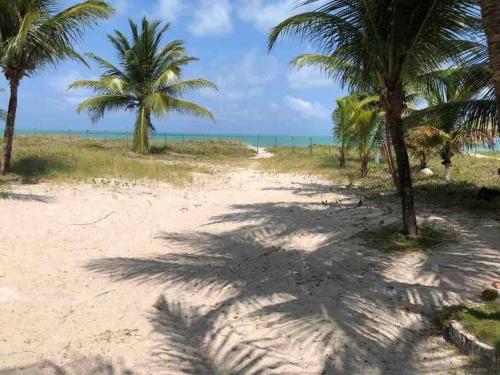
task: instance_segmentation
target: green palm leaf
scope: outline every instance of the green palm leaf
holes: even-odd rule
[[[182,40],[175,40],[163,45],[164,37],[169,28],[169,24],[163,25],[159,22],[149,22],[145,17],[139,25],[129,20],[131,37],[129,40],[120,30],[107,37],[116,51],[118,62],[115,64],[93,54],[87,54],[101,69],[103,73],[99,80],[84,80],[73,83],[69,88],[91,90],[97,95],[80,104],[78,112],[86,111],[94,121],[101,119],[107,111],[134,110],[136,114],[133,148],[136,152],[147,153],[149,149],[149,136],[155,129],[151,120],[152,115],[161,118],[173,113],[198,117],[214,120],[213,116],[209,110],[197,104],[182,99],[183,95],[201,89],[216,89],[216,84],[200,78],[185,80],[181,79],[183,67],[198,58],[187,56]]]

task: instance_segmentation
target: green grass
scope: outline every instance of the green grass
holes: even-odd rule
[[[222,161],[227,162],[246,161],[250,157],[255,155],[255,151],[238,142],[222,140],[218,141],[214,140],[208,140],[204,141],[169,142],[157,142],[152,145],[151,150],[151,154],[155,156],[186,158],[202,161]]]
[[[192,181],[194,172],[203,173],[211,173],[211,165],[218,166],[222,160],[227,161],[231,160],[238,161],[247,160],[253,151],[246,149],[242,149],[239,144],[228,142],[217,143],[209,141],[178,143],[170,143],[166,146],[154,144],[150,155],[140,156],[131,152],[126,141],[112,140],[88,140],[73,138],[71,143],[67,137],[29,137],[16,137],[13,149],[13,156],[10,176],[1,178],[0,182],[7,183],[17,176],[24,182],[36,182],[41,180],[62,181],[92,181],[98,178],[113,178],[122,180],[145,180],[166,181],[176,185],[185,185]]]
[[[447,309],[446,311],[442,313],[440,319],[442,324],[446,327],[451,320],[456,320],[462,324],[466,330],[474,335],[482,342],[494,347],[500,351],[500,302],[489,302],[476,307],[468,308],[469,307],[460,306]]]
[[[468,156],[456,156],[453,160],[454,164],[451,181],[447,184],[443,179],[444,168],[441,164],[438,157],[431,159],[429,166],[436,174],[432,177],[426,177],[415,172],[413,176],[417,201],[424,203],[432,203],[442,207],[458,207],[470,210],[484,210],[493,212],[500,210],[500,198],[493,202],[487,202],[476,199],[480,187],[496,188],[500,187],[500,177],[498,173],[500,161],[492,159],[480,159]],[[283,147],[277,148],[275,158],[260,160],[260,167],[266,171],[282,173],[303,173],[321,176],[339,185],[355,186],[372,192],[395,191],[387,164],[383,163],[377,165],[370,163],[368,176],[360,179],[360,163],[354,151],[349,155],[346,168],[340,168],[338,160],[338,149],[325,146],[314,146],[311,153],[310,148],[295,148]],[[416,160],[412,160],[412,165],[416,166],[418,164]],[[489,154],[495,156],[500,154]]]
[[[366,246],[385,252],[397,252],[424,251],[431,250],[440,245],[453,243],[456,239],[456,234],[449,229],[438,228],[430,222],[424,222],[420,227],[420,236],[416,239],[411,239],[399,233],[401,229],[400,225],[387,225],[375,230],[363,232],[360,237]]]

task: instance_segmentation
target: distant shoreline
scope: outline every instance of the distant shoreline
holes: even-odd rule
[[[195,133],[157,132],[153,134],[152,139],[156,141],[180,141],[207,140],[235,141],[245,143],[255,147],[275,147],[273,146],[303,147],[311,145],[327,145],[336,146],[333,136],[315,136],[301,135],[297,136],[291,135],[265,135],[243,134],[217,134]],[[37,135],[76,136],[84,138],[109,139],[132,139],[133,133],[124,131],[89,130],[85,131],[66,130],[16,129],[16,135],[21,136]]]
[[[198,140],[231,141],[239,142],[250,145],[257,148],[262,147],[270,148],[275,147],[306,147],[312,145],[339,146],[332,135],[280,135],[266,134],[258,135],[256,134],[204,133],[157,132],[152,135],[152,140],[157,141],[177,141],[177,142]],[[81,130],[39,129],[16,129],[16,135],[21,136],[27,136],[31,135],[46,136],[52,135],[59,136],[77,136],[82,138],[107,139],[132,139],[133,133],[125,131],[87,130]],[[488,152],[500,150],[500,139],[498,139],[495,150],[484,147],[480,147],[468,150],[470,152]]]

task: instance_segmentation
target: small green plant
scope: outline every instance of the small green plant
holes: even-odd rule
[[[365,246],[385,252],[421,251],[429,250],[435,247],[455,241],[455,233],[449,229],[439,229],[431,223],[425,221],[420,228],[420,236],[415,239],[411,239],[404,235],[398,231],[399,227],[395,225],[384,226],[375,230],[363,232],[361,237],[364,242]]]
[[[474,307],[459,306],[455,306],[445,309],[438,314],[438,323],[444,328],[448,328],[452,320],[458,321],[464,328],[467,331],[474,335],[480,341],[496,348],[497,351],[500,351],[500,302],[490,302]]]

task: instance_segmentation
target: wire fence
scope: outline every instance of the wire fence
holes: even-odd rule
[[[301,149],[302,153],[306,149],[312,154],[316,146],[323,146],[331,153],[336,146],[333,136],[301,136],[267,135],[201,134],[186,133],[184,134],[175,133],[157,132],[151,135],[151,140],[153,144],[167,145],[170,143],[178,143],[185,144],[189,142],[203,141],[210,142],[222,145],[228,142],[236,143],[242,147],[251,147],[257,149],[267,148],[271,151],[283,147],[290,148],[293,153],[297,149]],[[128,147],[132,147],[133,134],[128,132],[91,131],[92,130],[80,131],[67,130],[65,131],[57,130],[43,131],[34,129],[30,131],[24,130],[16,131],[16,138],[21,137],[28,139],[34,137],[43,138],[43,144],[58,143],[65,143],[79,141],[98,142],[125,141]],[[33,143],[39,143],[38,140]]]
[[[257,149],[265,148],[276,152],[278,148],[289,148],[293,154],[297,150],[303,153],[308,151],[312,155],[320,145],[322,154],[327,150],[331,155],[338,146],[333,136],[301,136],[267,135],[205,134],[156,132],[151,135],[151,142],[156,145],[168,145],[169,143],[186,144],[190,142],[202,141],[214,143],[222,147],[224,143],[231,142],[239,144],[241,148],[250,147]],[[84,140],[90,142],[125,141],[128,148],[132,148],[133,133],[127,132],[95,131],[96,130],[75,131],[69,129],[65,131],[57,130],[37,130],[39,129],[27,130],[17,130],[15,137],[29,138],[34,137],[43,138],[43,144],[60,143],[65,143]],[[495,148],[486,147],[480,147],[467,149],[468,153],[487,152],[495,152],[500,149],[500,138]],[[38,140],[33,143],[40,144],[41,140]]]

